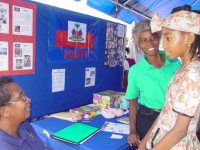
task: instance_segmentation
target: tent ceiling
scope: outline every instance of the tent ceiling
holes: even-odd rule
[[[191,5],[193,10],[200,10],[200,0],[87,0],[87,5],[98,10],[107,14],[117,19],[121,20],[130,24],[134,21],[137,22],[144,19],[150,19],[155,12],[160,14],[163,18],[165,18],[170,14],[172,9],[179,6],[184,5]]]

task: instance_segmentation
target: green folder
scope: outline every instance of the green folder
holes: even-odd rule
[[[98,132],[100,131],[100,129],[96,127],[89,125],[81,123],[75,123],[55,133],[51,134],[51,137],[59,140],[75,144],[81,144]]]

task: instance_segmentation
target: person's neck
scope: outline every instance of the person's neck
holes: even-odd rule
[[[193,61],[195,61],[199,60],[198,56],[196,54],[191,60],[191,55],[187,55],[180,57],[181,58],[182,66],[184,66]]]
[[[157,68],[159,68],[163,66],[165,62],[164,56],[162,56],[159,52],[155,55],[151,56],[146,55],[146,60],[152,65]]]
[[[17,132],[19,125],[19,123],[13,122],[13,120],[2,119],[1,117],[0,122],[0,130],[2,130],[10,135],[15,136],[13,137],[19,138],[19,134],[18,136]]]

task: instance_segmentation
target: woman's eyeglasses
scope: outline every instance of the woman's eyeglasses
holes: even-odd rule
[[[21,95],[21,96],[14,100],[12,100],[6,103],[5,105],[17,102],[23,101],[27,101],[28,100],[27,96],[23,95]]]

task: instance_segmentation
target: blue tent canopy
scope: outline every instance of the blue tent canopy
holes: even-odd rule
[[[105,13],[117,19],[121,20],[130,24],[134,21],[137,22],[146,18],[146,19],[150,19],[152,17],[153,13],[158,13],[164,18],[166,18],[171,12],[173,8],[184,5],[190,5],[192,8],[192,10],[200,10],[200,0],[150,0],[87,0],[87,5],[93,8]]]

